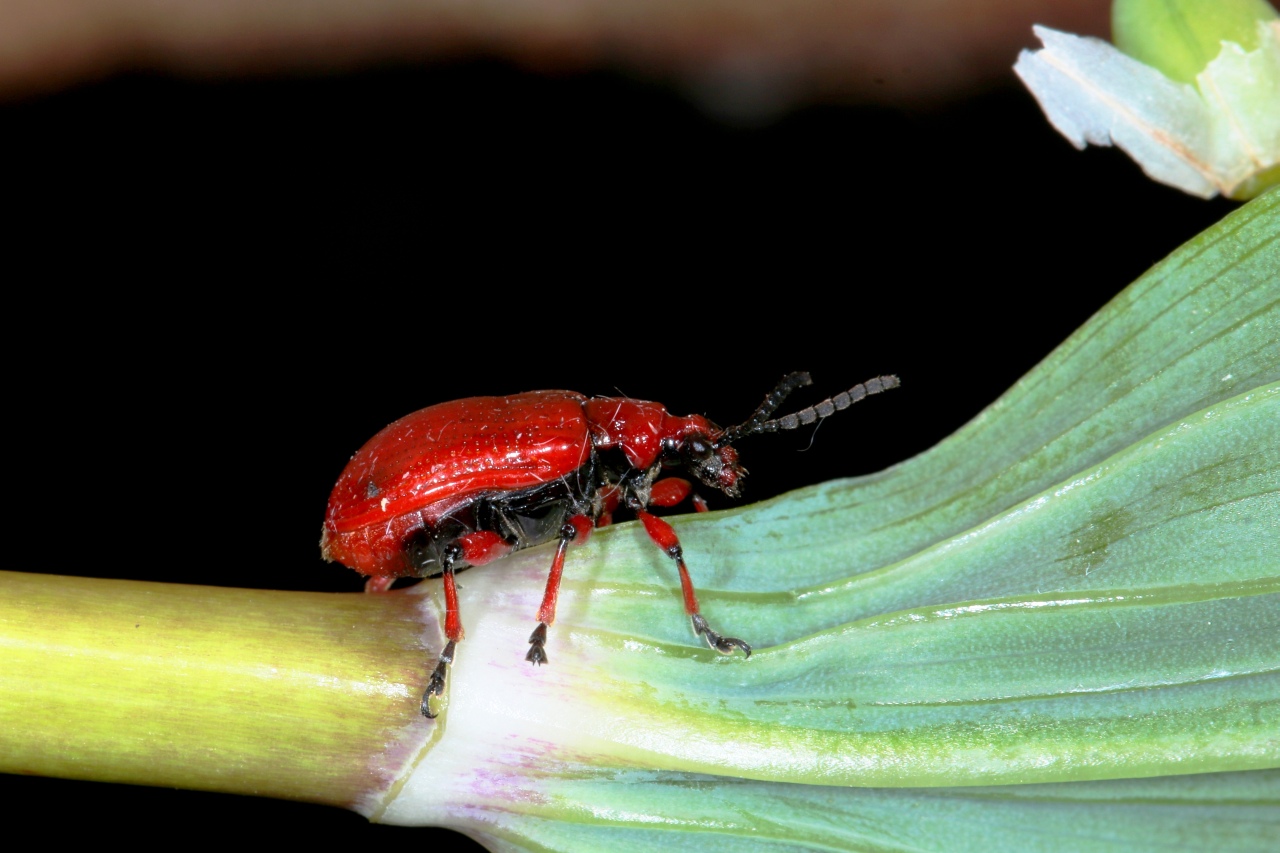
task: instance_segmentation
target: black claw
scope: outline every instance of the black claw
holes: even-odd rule
[[[424,693],[421,704],[421,712],[427,719],[434,719],[438,712],[433,713],[430,708],[430,699],[434,696],[442,696],[444,693],[448,668],[453,659],[456,646],[455,642],[450,641],[441,654]]]
[[[745,658],[750,658],[752,651],[752,647],[744,641],[731,637],[719,637],[714,645],[717,651],[723,654],[732,654],[734,647],[744,652]]]
[[[722,654],[732,654],[735,648],[744,651],[746,659],[750,657],[752,650],[751,646],[744,641],[731,637],[724,637],[710,628],[704,617],[699,614],[695,614],[691,617],[695,634],[704,636],[710,648]]]
[[[430,709],[430,703],[431,697],[443,695],[445,681],[443,675],[438,672],[433,674],[428,687],[423,695],[421,706],[421,712],[423,716],[429,719],[433,719],[438,715]]]
[[[545,650],[547,627],[545,623],[539,623],[530,636],[529,641],[531,645],[525,659],[532,664],[539,665],[547,663],[548,659]]]

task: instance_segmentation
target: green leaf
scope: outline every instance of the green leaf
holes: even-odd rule
[[[823,484],[740,510],[675,519],[710,624],[756,646],[751,659],[719,656],[690,637],[672,568],[634,524],[606,529],[573,553],[549,650],[554,666],[534,671],[510,653],[529,630],[547,560],[544,549],[514,555],[503,570],[466,576],[467,594],[490,603],[454,665],[444,734],[374,819],[452,824],[502,849],[659,849],[697,831],[698,850],[740,849],[745,839],[771,849],[1072,849],[1181,844],[1245,849],[1275,838],[1280,790],[1280,458],[1280,194],[1272,191],[1196,238],[1127,289],[992,406],[938,447],[875,476]]]
[[[782,851],[841,850],[874,851],[941,850],[986,853],[997,850],[1044,851],[1189,849],[1270,852],[1280,831],[1280,771],[1261,771],[1139,780],[1028,786],[910,789],[845,788],[746,782],[742,780],[669,774],[656,778],[619,774],[556,780],[540,793],[547,801],[509,833],[503,823],[470,825],[472,834],[493,850],[606,850],[628,853],[695,849],[703,853],[738,853],[743,850]]]

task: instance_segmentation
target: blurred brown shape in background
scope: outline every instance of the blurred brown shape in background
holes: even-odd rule
[[[0,0],[0,99],[22,98],[123,71],[144,70],[199,77],[213,77],[346,71],[387,62],[420,62],[482,56],[552,72],[608,67],[674,82],[716,111],[732,115],[767,115],[790,106],[829,100],[888,103],[931,102],[970,92],[1005,77],[1020,48],[1030,44],[1033,22],[1087,35],[1107,34],[1109,3],[1104,0],[358,0]]]

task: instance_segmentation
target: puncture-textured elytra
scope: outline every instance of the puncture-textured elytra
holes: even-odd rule
[[[733,444],[750,435],[798,429],[899,384],[897,376],[878,376],[807,408],[776,419],[771,416],[792,391],[811,383],[808,373],[787,374],[745,422],[723,430],[701,415],[673,416],[659,403],[620,397],[589,397],[570,391],[536,391],[508,396],[467,398],[428,407],[396,421],[378,433],[352,457],[331,493],[322,531],[321,554],[368,576],[367,592],[386,592],[396,578],[442,576],[446,603],[445,645],[423,696],[422,714],[434,717],[433,698],[443,695],[448,667],[463,636],[454,573],[464,567],[484,565],[511,552],[556,539],[558,543],[526,659],[535,664],[547,663],[547,629],[554,621],[559,586],[569,543],[585,541],[594,528],[609,524],[620,505],[637,515],[650,538],[678,567],[686,612],[696,633],[718,652],[752,654],[748,642],[713,631],[702,614],[675,530],[648,510],[674,506],[691,497],[698,512],[708,508],[687,479],[661,476],[664,471],[681,468],[703,485],[739,498],[745,473]]]

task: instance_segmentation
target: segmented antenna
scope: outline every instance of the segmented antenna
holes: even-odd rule
[[[810,375],[806,372],[794,372],[785,376],[747,420],[740,424],[726,429],[714,446],[719,447],[731,444],[739,438],[760,432],[763,425],[790,394],[797,389],[811,384]]]
[[[900,386],[900,381],[896,375],[884,375],[868,380],[817,404],[780,418],[765,421],[759,425],[757,431],[771,433],[781,430],[791,430],[814,423],[820,418],[828,417],[837,411],[841,411],[870,395],[876,394]]]

